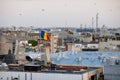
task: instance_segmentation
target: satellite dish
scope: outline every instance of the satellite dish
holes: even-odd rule
[[[26,60],[31,61],[33,60],[30,56],[26,56]]]

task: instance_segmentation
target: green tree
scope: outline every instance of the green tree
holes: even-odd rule
[[[28,43],[31,44],[33,45],[31,46],[37,46],[38,44],[38,42],[34,40],[28,40]]]

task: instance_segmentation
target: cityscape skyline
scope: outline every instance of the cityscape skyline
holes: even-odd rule
[[[98,18],[98,26],[99,28],[103,26],[101,25],[105,25],[110,28],[119,27],[120,27],[120,22],[119,24],[120,18],[120,7],[119,0],[81,0],[74,0],[76,1],[70,0],[49,0],[51,1],[45,0],[0,0],[0,27],[5,26],[18,26],[16,27],[23,26],[27,26],[46,27],[81,27],[81,23],[82,25],[82,27],[92,27],[92,20],[94,21],[93,26],[95,29],[96,25],[96,14],[99,13]]]

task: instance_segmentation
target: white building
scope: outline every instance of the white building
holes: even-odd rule
[[[39,73],[37,72],[38,73],[32,72],[33,73],[29,72],[0,72],[0,79],[4,80],[8,80],[12,78],[19,78],[19,80],[99,80],[100,78],[100,69],[98,68],[90,68],[86,70],[82,70],[78,72],[72,72],[58,71],[57,70],[53,71],[49,70],[51,71],[43,71]]]
[[[54,52],[56,52],[58,47],[58,33],[53,32],[52,34],[51,32],[51,43],[50,41],[51,47],[51,53]]]
[[[89,43],[86,42],[84,43],[68,43],[67,46],[68,50],[75,51],[98,51],[99,47],[99,44],[97,43],[91,43],[87,42]]]

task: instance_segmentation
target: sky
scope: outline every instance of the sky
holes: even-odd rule
[[[111,28],[118,27],[120,27],[120,0],[0,0],[0,27],[12,26],[21,27],[19,26],[24,26],[31,27],[29,26],[40,27],[81,27],[81,23],[82,25],[82,27],[92,27],[92,16],[93,18],[94,23],[93,27],[96,27],[96,14],[99,13],[98,18],[98,27],[102,27],[104,25]]]

